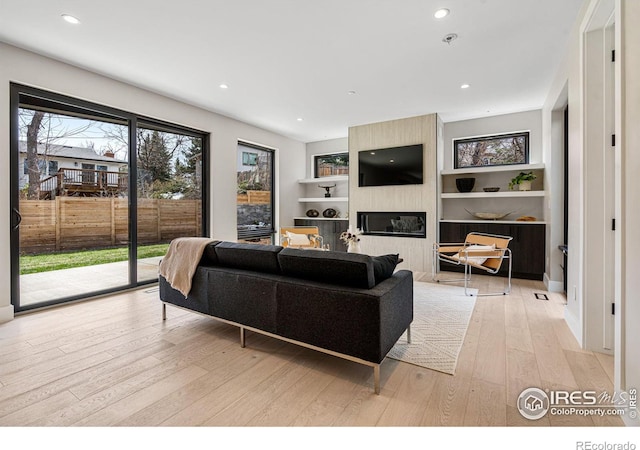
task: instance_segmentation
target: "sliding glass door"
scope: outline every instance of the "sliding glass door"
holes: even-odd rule
[[[137,277],[139,281],[157,280],[158,264],[172,239],[184,236],[202,236],[202,163],[203,137],[186,134],[177,130],[141,122],[137,129],[137,152]]]
[[[12,302],[17,312],[114,291],[156,281],[158,264],[172,238],[183,236],[203,236],[206,230],[203,196],[206,179],[203,162],[206,157],[207,137],[202,133],[144,119],[131,114],[23,86],[11,85],[12,128],[11,143],[12,271]]]

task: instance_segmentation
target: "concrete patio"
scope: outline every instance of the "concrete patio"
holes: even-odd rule
[[[20,302],[22,306],[32,305],[60,298],[86,294],[107,289],[125,286],[129,283],[128,274],[128,261],[110,263],[23,275],[20,276]],[[157,279],[158,275],[158,266],[162,256],[139,259],[137,266],[138,274],[138,281],[145,281]]]

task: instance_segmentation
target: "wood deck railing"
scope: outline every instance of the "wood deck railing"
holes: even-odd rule
[[[68,195],[111,196],[126,192],[128,187],[128,174],[121,172],[113,172],[100,170],[84,169],[72,169],[64,168],[59,170],[56,174],[41,180],[40,185],[41,199],[51,199],[59,195]]]

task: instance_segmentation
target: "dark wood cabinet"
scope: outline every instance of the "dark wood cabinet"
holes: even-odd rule
[[[544,224],[491,223],[461,222],[440,222],[440,242],[464,242],[466,235],[470,232],[477,232],[504,235],[514,237],[509,246],[512,253],[512,277],[518,278],[542,280],[545,268],[545,252],[546,230]],[[441,270],[462,271],[460,267],[442,263]],[[506,260],[500,270],[499,275],[506,276],[508,268]]]
[[[347,247],[339,238],[341,233],[347,230],[349,226],[349,222],[348,219],[336,219],[332,220],[312,219],[294,219],[294,226],[317,226],[319,230],[319,234],[323,237],[324,246],[329,245],[329,249],[335,251],[341,251],[346,252]]]

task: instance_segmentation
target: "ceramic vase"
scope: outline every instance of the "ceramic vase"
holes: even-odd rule
[[[522,191],[531,191],[531,181],[521,181],[519,185],[519,190]]]
[[[347,252],[350,253],[360,253],[360,247],[359,242],[351,241],[348,243]]]

